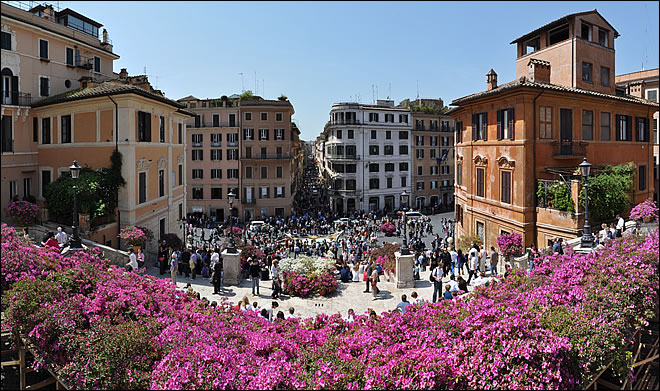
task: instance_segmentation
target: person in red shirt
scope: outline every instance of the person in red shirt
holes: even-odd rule
[[[58,242],[55,238],[54,234],[51,232],[49,232],[48,235],[48,239],[44,244],[45,247],[50,247],[58,251],[60,251],[59,243]]]

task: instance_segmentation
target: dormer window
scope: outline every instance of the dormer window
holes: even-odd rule
[[[568,24],[553,30],[548,33],[548,46],[552,45],[565,40],[569,38],[569,28]]]
[[[607,30],[601,29],[599,27],[599,34],[598,36],[599,40],[599,44],[605,47],[608,47],[608,32]]]
[[[539,37],[536,37],[526,42],[524,47],[525,49],[525,55],[528,54],[532,53],[539,50],[540,48],[540,41]]]
[[[592,36],[593,26],[583,21],[581,24],[581,38],[588,41],[592,41]]]

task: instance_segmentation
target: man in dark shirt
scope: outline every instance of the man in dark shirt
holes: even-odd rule
[[[256,258],[250,266],[249,271],[252,283],[252,295],[254,298],[255,294],[255,286],[256,288],[256,295],[260,295],[259,290],[259,286],[261,270],[261,269]]]
[[[365,280],[366,286],[366,290],[362,293],[368,293],[370,292],[369,287],[370,289],[370,282],[369,277],[370,277],[372,273],[372,269],[373,261],[370,260],[366,268],[366,274],[367,278]]]
[[[349,276],[350,273],[347,265],[345,264],[343,264],[341,269],[340,272],[340,277],[341,281],[345,283],[348,282],[350,277]]]
[[[213,275],[214,294],[218,294],[220,293],[223,269],[223,259],[219,258],[217,262],[215,263]]]

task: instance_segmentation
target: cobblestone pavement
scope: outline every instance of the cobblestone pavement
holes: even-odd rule
[[[395,309],[396,305],[401,301],[401,295],[406,294],[410,302],[411,292],[416,291],[421,298],[432,301],[433,286],[429,279],[430,270],[420,272],[420,280],[415,281],[415,288],[397,289],[393,278],[388,282],[386,276],[382,276],[379,285],[380,293],[375,301],[371,293],[363,293],[367,284],[361,280],[357,282],[340,283],[337,291],[328,297],[316,296],[304,298],[285,296],[281,299],[276,300],[279,305],[279,309],[287,313],[289,307],[293,307],[297,317],[313,317],[320,313],[329,314],[339,313],[345,317],[349,308],[353,308],[358,315],[372,309],[378,313]],[[213,288],[210,280],[199,276],[194,280],[185,276],[177,276],[177,286],[182,290],[189,282],[194,290],[210,301],[220,301],[225,298],[234,304],[245,296],[249,298],[251,303],[257,301],[260,307],[270,307],[272,301],[271,296],[271,281],[260,281],[260,296],[251,297],[251,284],[250,280],[242,280],[240,286],[228,286],[219,294],[213,294]],[[453,212],[431,216],[434,227],[434,232],[439,232],[441,218],[453,218]],[[158,270],[152,263],[147,269],[147,273],[155,276],[170,279],[169,272],[162,276],[158,276]],[[401,242],[402,238],[391,237],[389,238],[379,235],[378,242]],[[428,236],[424,239],[429,246],[432,236]],[[446,282],[450,279],[446,277],[442,282]]]

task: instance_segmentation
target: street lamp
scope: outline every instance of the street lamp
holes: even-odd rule
[[[594,238],[591,232],[591,228],[589,224],[588,217],[588,196],[587,192],[588,184],[587,180],[590,174],[591,166],[592,166],[585,157],[583,161],[579,166],[583,180],[584,184],[585,202],[585,219],[583,231],[583,235],[581,239],[581,248],[592,248],[594,243]]]
[[[236,254],[237,252],[235,246],[233,235],[233,217],[232,215],[233,203],[235,199],[236,195],[234,194],[233,189],[231,189],[228,195],[228,200],[230,208],[229,212],[230,226],[230,242],[228,247],[227,248],[227,253]]]
[[[81,169],[76,160],[74,160],[73,165],[69,167],[74,183],[73,187],[74,191],[74,198],[73,221],[72,229],[73,233],[73,237],[70,243],[70,249],[78,249],[82,248],[82,244],[79,235],[78,226],[79,218],[78,214],[77,195],[77,182]]]
[[[404,236],[402,248],[400,252],[401,255],[410,255],[410,253],[407,242],[407,213],[409,198],[409,194],[404,190],[400,197],[400,201],[402,205],[403,214],[404,218]]]

